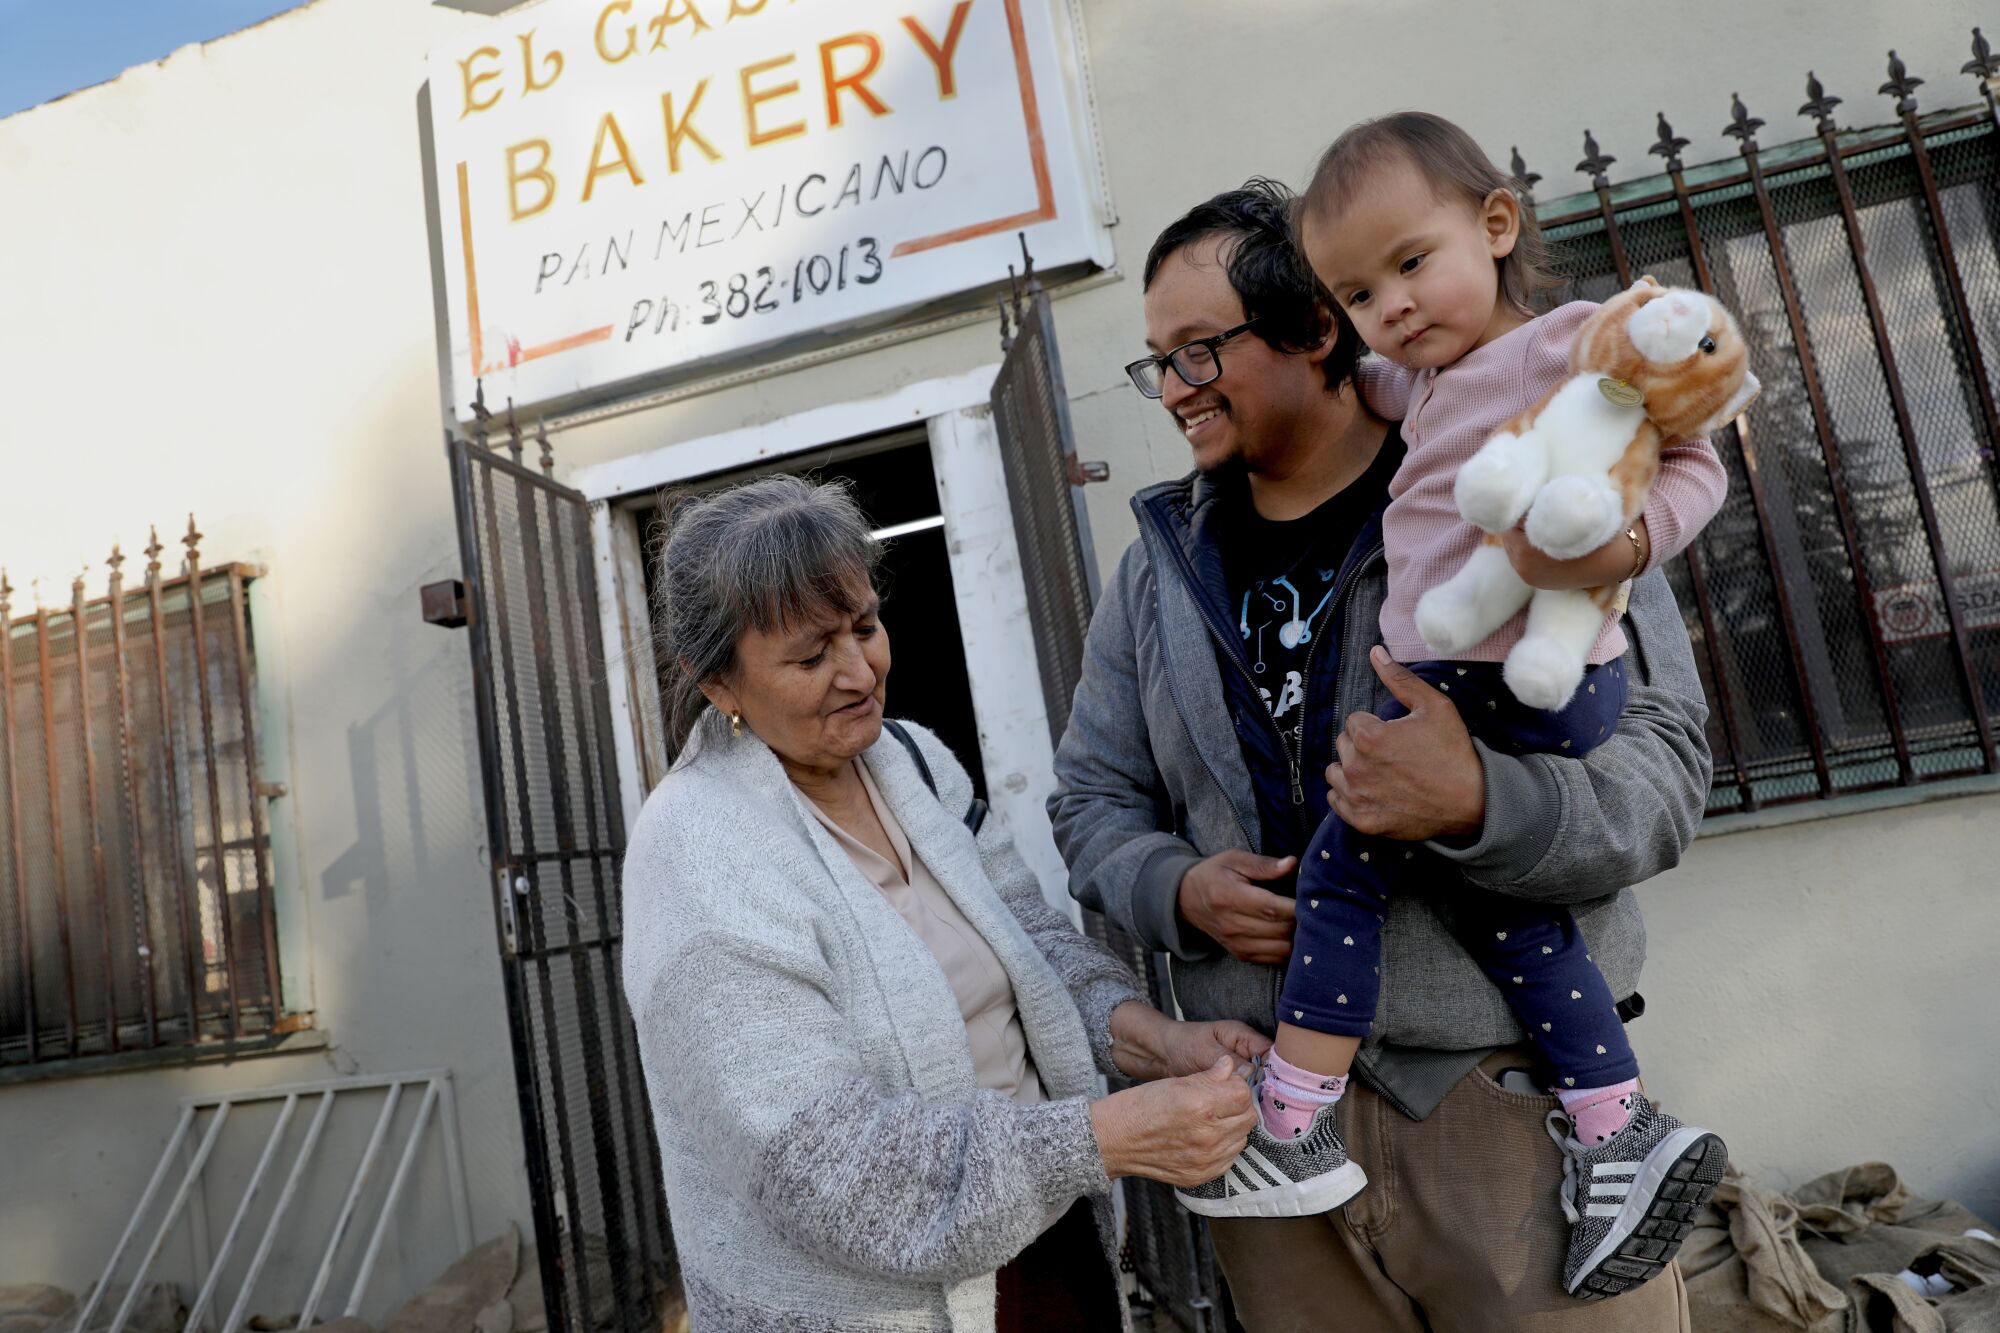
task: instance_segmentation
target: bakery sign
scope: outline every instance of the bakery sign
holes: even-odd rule
[[[608,397],[632,381],[659,380],[778,346],[827,342],[988,287],[1019,261],[1022,232],[1040,268],[1111,262],[1091,176],[1070,20],[1063,0],[544,0],[467,32],[430,56],[429,76],[456,415],[467,418],[480,379],[490,402],[526,404]]]

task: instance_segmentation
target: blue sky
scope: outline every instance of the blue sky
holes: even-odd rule
[[[299,5],[305,0],[0,0],[0,117],[115,77],[129,67],[162,57],[181,46],[231,33]]]

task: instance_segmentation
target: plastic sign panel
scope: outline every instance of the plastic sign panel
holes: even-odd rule
[[[467,419],[479,379],[492,406],[612,397],[629,385],[787,344],[820,343],[1003,281],[1024,233],[1039,268],[1110,261],[1086,166],[1067,25],[1052,0],[548,0],[468,31],[430,56],[430,86],[456,414]]]

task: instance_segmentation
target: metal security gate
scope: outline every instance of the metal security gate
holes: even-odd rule
[[[524,463],[522,433],[510,410],[503,437],[493,442],[482,400],[471,436],[449,444],[465,584],[440,599],[426,589],[427,618],[469,629],[494,898],[541,1275],[551,1330],[658,1333],[663,1300],[677,1289],[677,1273],[637,1046],[621,983],[621,862],[625,839],[604,677],[587,501],[555,480],[549,440],[538,430],[539,472]]]
[[[1053,742],[1060,743],[1080,675],[1084,640],[1099,589],[1082,489],[1084,482],[1108,476],[1101,464],[1087,465],[1077,461],[1067,399],[1048,298],[1035,277],[1024,247],[1025,272],[1015,286],[1011,308],[1002,304],[1003,361],[990,396],[1025,580],[1030,621]]]
[[[1084,483],[1107,479],[1103,465],[1078,461],[1048,296],[1034,279],[1031,258],[1009,308],[1002,305],[1004,359],[990,396],[1025,582],[1039,672],[1053,740],[1060,743],[1082,667],[1084,639],[1099,590],[1082,490]],[[1222,1328],[1216,1266],[1203,1221],[1179,1207],[1168,1186],[1131,1177],[1125,1181],[1127,1263],[1156,1301],[1182,1326],[1203,1333]],[[1098,912],[1084,911],[1086,931],[1127,960],[1158,1007],[1173,1012],[1163,959]],[[1113,1077],[1113,1089],[1130,1085]]]

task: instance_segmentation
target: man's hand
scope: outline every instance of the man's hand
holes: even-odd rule
[[[1483,825],[1485,796],[1483,768],[1465,725],[1450,700],[1395,661],[1378,644],[1369,658],[1380,679],[1409,711],[1408,716],[1387,721],[1364,711],[1350,715],[1336,744],[1338,762],[1327,769],[1329,806],[1352,828],[1361,833],[1407,841],[1476,836]]]
[[[1258,887],[1258,882],[1280,878],[1296,867],[1296,857],[1270,858],[1240,849],[1229,849],[1198,862],[1184,874],[1178,892],[1179,915],[1222,945],[1233,956],[1248,963],[1281,964],[1289,958],[1294,921],[1294,901]]]

